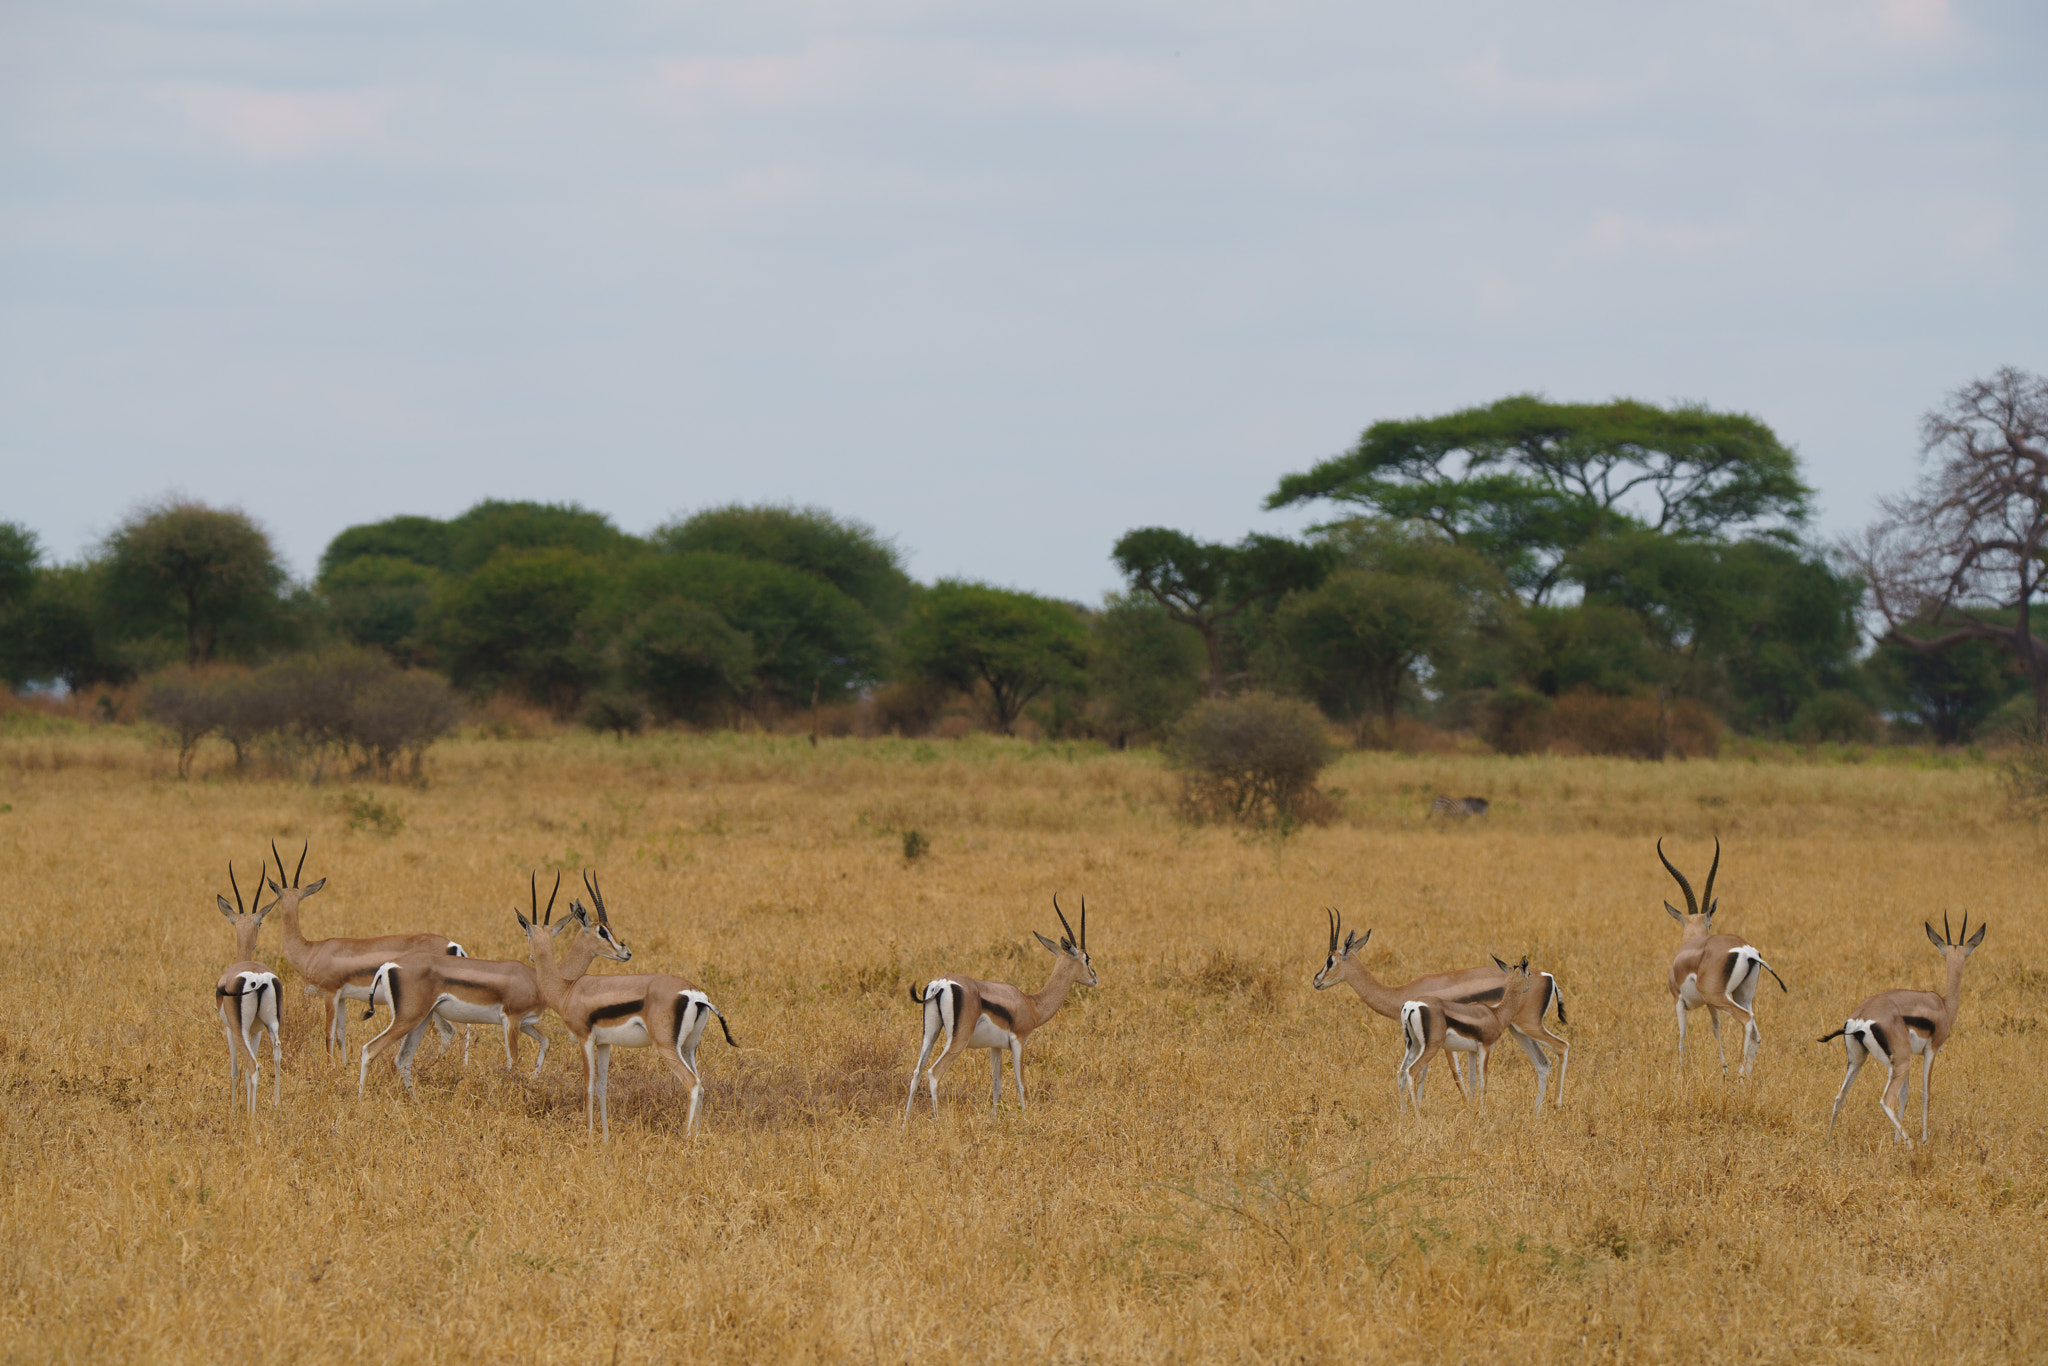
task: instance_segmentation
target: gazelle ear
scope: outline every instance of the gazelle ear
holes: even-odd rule
[[[285,889],[275,878],[268,877],[266,873],[264,880],[268,885],[272,892],[281,896]]]
[[[515,916],[518,922],[522,934],[530,933],[531,926],[524,915],[515,911]]]
[[[1965,947],[1968,952],[1974,952],[1983,940],[1988,925],[1981,925],[1977,932],[1967,940]]]
[[[1704,915],[1709,924],[1718,910],[1718,899],[1716,899],[1705,908]]]
[[[259,925],[277,907],[278,903],[275,899],[269,905],[258,908],[255,913],[256,918]]]
[[[1064,954],[1065,950],[1059,945],[1041,933],[1033,931],[1034,936],[1041,944],[1048,951],[1058,955]]]
[[[1923,927],[1930,943],[1939,951],[1944,950],[1947,946],[1939,935],[1931,928],[1931,923],[1923,922]]]
[[[1664,907],[1669,915],[1683,925],[1685,918],[1685,914],[1666,900]]]
[[[1504,973],[1509,971],[1509,965],[1496,955],[1489,955],[1498,968]]]
[[[216,901],[219,909],[223,915],[232,921],[237,916],[234,909],[225,897],[217,894]]]
[[[318,892],[324,887],[325,882],[325,878],[322,878],[300,890],[302,899]]]

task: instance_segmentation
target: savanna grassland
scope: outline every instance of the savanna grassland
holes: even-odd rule
[[[0,1354],[8,1360],[747,1361],[979,1360],[1993,1362],[2048,1359],[2048,939],[2037,907],[2048,845],[2005,812],[1988,765],[1352,756],[1331,771],[1339,819],[1283,838],[1180,825],[1156,758],[1013,744],[715,738],[464,740],[433,751],[424,788],[350,787],[222,776],[216,754],[178,782],[171,753],[109,732],[0,739],[0,866],[7,870],[0,999]],[[376,1027],[352,1012],[347,1062],[323,1059],[316,1006],[287,972],[283,1108],[250,1118],[232,1106],[211,986],[233,949],[212,897],[274,837],[328,884],[305,908],[309,936],[431,928],[486,956],[516,956],[530,869],[598,867],[633,971],[681,971],[714,993],[742,1046],[706,1037],[703,1121],[686,1141],[681,1095],[646,1052],[615,1054],[610,1146],[585,1138],[579,1065],[562,1024],[540,1081],[502,1073],[496,1037],[480,1034],[467,1068],[426,1044],[410,1100],[386,1067],[357,1098],[355,1053]],[[1562,982],[1575,1046],[1565,1110],[1532,1120],[1530,1066],[1503,1048],[1482,1116],[1435,1070],[1422,1120],[1395,1115],[1396,1029],[1343,989],[1315,994],[1329,904],[1373,934],[1366,962],[1386,980],[1523,952]],[[1087,901],[1099,989],[1081,989],[1026,1050],[1031,1110],[991,1113],[980,1054],[953,1070],[939,1115],[900,1116],[919,1025],[907,988],[945,970],[1040,984],[1053,894]],[[1874,988],[1940,983],[1920,922],[1948,910],[1989,920],[1955,1036],[1934,1072],[1933,1142],[1913,1153],[1892,1142],[1867,1068],[1831,1145],[1821,1139],[1843,1052],[1813,1042]],[[1682,1074],[1664,973],[1677,941],[1655,837],[1698,879],[1721,835],[1720,926],[1753,939],[1791,987],[1758,995],[1765,1044],[1754,1081],[1722,1076],[1703,1016]],[[1454,825],[1424,817],[1434,792],[1492,796],[1492,817]],[[281,966],[277,928],[265,926],[261,955]]]

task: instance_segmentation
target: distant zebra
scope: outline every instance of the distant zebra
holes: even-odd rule
[[[1430,814],[1460,817],[1486,816],[1490,807],[1487,799],[1474,796],[1459,798],[1439,795],[1431,802]]]

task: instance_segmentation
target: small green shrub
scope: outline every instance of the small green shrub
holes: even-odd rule
[[[1793,739],[1808,743],[1868,743],[1878,739],[1878,723],[1870,708],[1852,694],[1844,691],[1832,690],[1819,693],[1800,706],[1787,726]]]
[[[1220,820],[1252,825],[1326,820],[1331,812],[1330,800],[1316,789],[1316,779],[1336,754],[1321,713],[1305,702],[1258,693],[1232,698],[1209,699],[1194,707],[1175,729],[1168,751],[1170,761],[1183,772],[1182,810],[1194,821]]]
[[[356,791],[344,791],[335,800],[344,817],[347,829],[353,833],[370,833],[389,838],[404,830],[405,822],[402,812],[396,803],[388,803]]]
[[[922,833],[914,828],[903,832],[902,843],[903,855],[906,861],[915,862],[929,852],[931,841]]]

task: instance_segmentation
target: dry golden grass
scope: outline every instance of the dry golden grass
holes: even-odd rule
[[[0,739],[0,858],[9,872],[0,1032],[6,1238],[0,1250],[0,1352],[7,1360],[975,1360],[2006,1361],[2048,1358],[2048,1058],[2037,836],[2005,819],[1986,768],[1355,756],[1339,765],[1343,819],[1282,841],[1175,824],[1170,780],[1149,759],[1003,744],[707,739],[468,741],[435,751],[428,790],[361,789],[404,821],[388,835],[332,787],[172,776],[171,756],[114,733]],[[210,987],[232,948],[211,896],[270,839],[312,842],[310,933],[436,929],[488,956],[521,950],[512,917],[532,867],[598,865],[635,970],[680,970],[715,993],[743,1047],[707,1039],[705,1116],[686,1142],[679,1096],[644,1052],[616,1055],[611,1146],[585,1140],[578,1064],[562,1027],[541,1083],[501,1075],[483,1036],[467,1070],[425,1048],[412,1101],[386,1069],[358,1100],[354,1064],[326,1065],[311,1004],[288,977],[283,1108],[249,1120],[231,1107]],[[1563,982],[1576,1047],[1566,1111],[1530,1121],[1531,1069],[1504,1051],[1484,1116],[1462,1106],[1439,1068],[1422,1122],[1394,1115],[1395,1029],[1344,991],[1314,994],[1328,903],[1374,931],[1370,963],[1386,977],[1526,952]],[[954,1070],[939,1114],[898,1121],[919,1025],[905,986],[945,969],[1040,983],[1051,893],[1087,894],[1100,989],[1079,991],[1026,1052],[1032,1111],[990,1114],[980,1057]],[[1932,1145],[1910,1154],[1891,1142],[1868,1075],[1822,1144],[1843,1053],[1813,1042],[1873,988],[1938,982],[1919,922],[1947,908],[1990,920],[1955,1038],[1936,1069]],[[1651,840],[1665,833],[1687,869],[1703,867],[1714,831],[1726,840],[1721,923],[1759,943],[1793,990],[1760,997],[1765,1043],[1756,1080],[1723,1079],[1701,1020],[1690,1074],[1678,1074],[1664,972],[1677,939]],[[1492,796],[1494,815],[1455,826],[1423,818],[1435,791]],[[902,833],[914,827],[932,852],[906,863]]]

